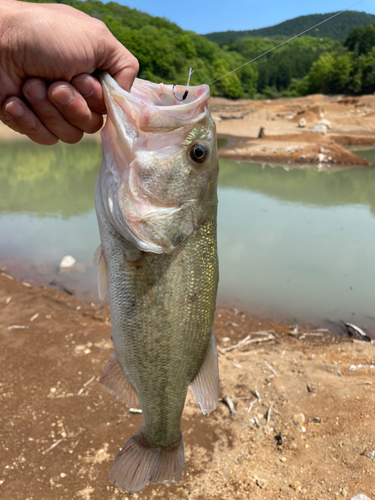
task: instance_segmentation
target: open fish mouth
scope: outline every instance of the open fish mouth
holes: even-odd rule
[[[185,93],[186,87],[152,83],[136,78],[130,93],[122,89],[106,72],[101,78],[108,115],[106,124],[102,132],[104,168],[101,169],[100,181],[103,205],[110,221],[126,239],[141,250],[156,253],[170,252],[196,230],[204,219],[202,204],[209,180],[217,165],[212,165],[212,159],[216,158],[216,139],[214,123],[208,112],[209,86],[189,87],[186,98],[182,101],[175,97]]]

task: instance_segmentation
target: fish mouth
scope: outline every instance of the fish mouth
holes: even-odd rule
[[[109,116],[118,114],[118,108],[121,108],[127,119],[134,122],[139,132],[145,132],[154,133],[171,131],[196,122],[203,118],[210,94],[209,86],[205,84],[198,86],[189,87],[176,85],[157,84],[136,78],[130,92],[122,89],[108,73],[103,73],[100,78],[104,92],[104,98]],[[187,90],[187,96],[184,100],[180,100]]]

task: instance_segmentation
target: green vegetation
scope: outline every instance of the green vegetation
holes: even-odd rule
[[[331,17],[334,13],[327,14],[319,14],[300,16],[273,26],[255,30],[243,31],[238,31],[216,32],[205,35],[209,40],[220,44],[230,40],[235,41],[245,37],[260,37],[269,38],[292,37]],[[321,38],[330,38],[337,41],[340,41],[346,38],[351,30],[356,27],[362,26],[366,27],[375,22],[375,15],[370,14],[363,12],[351,11],[347,11],[331,21],[325,23],[308,33],[309,36]]]
[[[285,91],[290,85],[293,79],[300,79],[308,73],[313,63],[318,60],[321,55],[336,48],[339,43],[329,39],[319,39],[305,36],[294,40],[280,47],[276,50],[266,55],[255,63],[258,72],[257,91],[260,94],[271,97]],[[250,60],[280,44],[283,40],[271,40],[259,38],[244,38],[235,42],[228,42],[222,45],[223,50],[239,52],[246,60]]]
[[[317,92],[332,93],[366,93],[375,91],[375,23],[375,16],[359,12],[349,11],[311,32],[311,36],[304,36],[291,41],[253,63],[247,65],[211,86],[211,94],[235,98],[254,98],[304,95]],[[286,41],[286,37],[294,35],[332,15],[301,16],[273,27],[249,32],[239,32],[233,37],[221,32],[221,46],[194,32],[182,30],[179,26],[163,18],[155,17],[113,2],[105,4],[97,0],[56,0],[71,6],[103,21],[118,40],[123,44],[138,58],[140,65],[139,77],[147,80],[172,84],[185,84],[189,67],[195,69],[190,84],[196,85],[213,81],[252,59]],[[252,37],[242,37],[251,32]],[[336,40],[347,38],[341,43]],[[51,0],[33,0],[41,2]],[[258,38],[264,36],[272,38]]]
[[[321,55],[318,60],[313,63],[310,72],[300,80],[292,83],[285,94],[292,96],[305,95],[318,92],[327,93],[343,93],[356,94],[371,93],[375,91],[375,24],[366,27],[354,28],[345,41],[337,47],[335,51],[326,53]]]

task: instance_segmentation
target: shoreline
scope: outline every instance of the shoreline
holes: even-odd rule
[[[352,152],[348,147],[375,146],[375,95],[365,95],[357,97],[329,96],[319,94],[284,100],[265,100],[261,101],[245,100],[234,101],[224,98],[214,97],[210,99],[210,108],[212,116],[216,123],[218,136],[229,139],[227,146],[219,150],[219,157],[237,161],[266,162],[283,164],[322,165],[327,167],[342,166],[362,167],[371,166],[370,162]],[[0,141],[29,141],[28,138],[17,133],[0,123]],[[90,135],[85,135],[83,140],[101,142],[100,132]],[[263,128],[263,138],[257,137]],[[312,132],[318,128],[322,132]]]

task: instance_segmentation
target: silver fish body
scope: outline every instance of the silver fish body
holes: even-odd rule
[[[208,86],[192,87],[185,104],[175,100],[172,87],[136,80],[130,95],[119,87],[106,73],[102,82],[109,117],[103,132],[103,162],[97,182],[95,198],[102,250],[97,256],[99,267],[99,292],[102,297],[108,287],[110,303],[114,352],[100,379],[104,387],[129,404],[141,403],[143,421],[141,430],[129,440],[114,462],[110,476],[112,482],[128,492],[141,491],[148,481],[170,483],[173,478],[178,482],[183,468],[183,442],[181,437],[180,424],[187,391],[190,385],[203,412],[209,412],[216,408],[218,397],[218,374],[216,349],[212,331],[218,279],[216,232],[218,161],[217,163],[215,126],[208,112]]]

